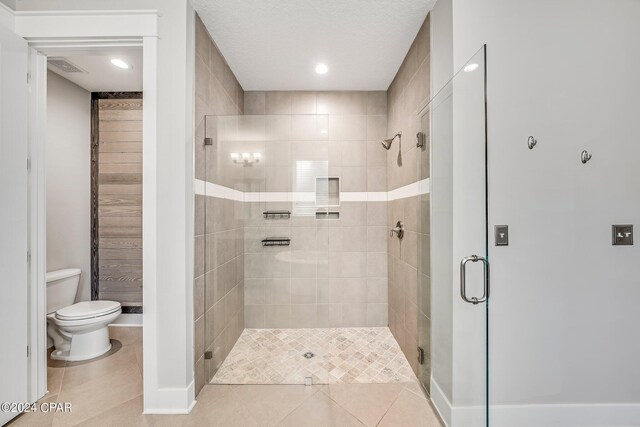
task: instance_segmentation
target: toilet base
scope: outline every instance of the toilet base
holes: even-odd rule
[[[100,356],[108,352],[111,348],[111,344],[109,334],[108,324],[117,318],[120,313],[119,311],[110,315],[100,319],[99,323],[89,324],[73,324],[56,321],[55,318],[49,317],[48,334],[53,340],[55,348],[49,357],[53,360],[67,361],[71,362],[89,360]]]
[[[111,349],[111,343],[109,337],[108,327],[104,327],[89,333],[72,335],[70,346],[62,346],[70,348],[67,350],[54,350],[50,356],[52,360],[71,361],[80,361],[92,359],[100,356],[107,352]]]

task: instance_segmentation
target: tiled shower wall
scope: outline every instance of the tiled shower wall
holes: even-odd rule
[[[405,237],[401,240],[394,237],[388,239],[389,291],[389,327],[417,375],[418,371],[417,350],[419,343],[419,334],[429,334],[428,291],[419,293],[419,286],[428,287],[428,277],[418,280],[418,258],[423,260],[423,273],[428,274],[429,226],[428,222],[429,204],[429,195],[422,195],[388,201],[388,226],[393,228],[398,220],[404,221]],[[387,156],[388,190],[393,190],[420,180],[429,177],[429,149],[423,150],[416,147],[416,134],[420,129],[418,114],[430,99],[430,38],[429,17],[427,17],[388,90],[388,128],[390,136],[401,130],[403,134],[401,159],[398,155],[398,147],[395,142]],[[422,311],[418,305],[419,295],[424,299],[421,303]],[[421,156],[422,170],[418,170],[418,161]],[[428,359],[431,349],[424,348]],[[427,218],[422,224],[418,222],[420,218]]]
[[[320,175],[340,177],[341,191],[358,194],[358,201],[341,201],[338,220],[319,220],[312,216],[293,216],[289,219],[272,220],[263,218],[262,211],[280,209],[293,211],[291,202],[246,202],[245,255],[245,323],[250,328],[274,328],[386,326],[388,322],[386,201],[367,201],[367,193],[386,192],[386,153],[379,143],[386,135],[387,112],[385,92],[245,92],[245,114],[265,115],[267,129],[279,128],[277,135],[267,131],[264,143],[264,157],[259,167],[245,168],[245,179],[252,183],[251,191],[276,193],[299,191],[294,168],[299,160],[329,161]],[[287,247],[263,247],[260,243],[263,237],[291,237],[291,245]]]
[[[244,329],[243,242],[243,225],[240,202],[195,195],[195,270],[194,274],[195,362],[196,395],[207,381],[208,382],[229,352]],[[243,114],[244,91],[209,35],[201,20],[196,17],[196,45],[195,80],[196,103],[195,108],[196,129],[194,145],[195,157],[195,179],[221,184],[216,163],[215,147],[204,147],[205,115]],[[204,351],[212,351],[214,359],[204,360]]]

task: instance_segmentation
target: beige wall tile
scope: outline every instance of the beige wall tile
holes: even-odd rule
[[[356,278],[365,277],[366,271],[366,252],[329,252],[329,277],[342,277],[346,278],[349,277]]]
[[[377,115],[375,116],[367,116],[367,140],[382,140],[388,138],[392,136],[387,134],[387,115]]]
[[[200,276],[194,280],[194,318],[196,319],[204,314],[205,308],[205,276]]]
[[[276,115],[272,116],[266,116],[266,137],[267,141],[276,140],[291,140],[292,136],[292,117],[289,115]]]
[[[367,167],[367,191],[372,192],[382,192],[386,191],[387,187],[387,167]]]
[[[343,166],[339,167],[329,167],[329,176],[335,176],[340,177],[340,185],[341,191],[352,192],[362,192],[367,191],[367,167],[362,167]],[[364,218],[360,218],[361,222]]]
[[[387,252],[381,252],[377,253],[366,253],[366,269],[367,277],[387,277],[388,271],[388,259]]]
[[[265,114],[266,110],[265,106],[266,102],[266,96],[265,92],[259,91],[246,91],[244,98],[244,114],[249,115],[260,115]]]
[[[316,92],[309,92],[297,91],[292,93],[292,114],[316,114],[316,100],[317,96]]]
[[[265,279],[264,284],[265,300],[266,304],[279,305],[287,305],[291,304],[291,279],[287,277],[288,278],[270,279]]]
[[[329,164],[332,166],[367,166],[366,149],[366,141],[330,141],[328,144],[328,152]]]
[[[290,327],[301,328],[313,328],[317,327],[317,308],[316,304],[291,304]]]
[[[367,302],[367,282],[366,278],[358,277],[353,278],[330,278],[329,281],[331,299],[331,303],[362,304]]]
[[[388,231],[387,227],[383,226],[378,226],[374,227],[367,227],[367,241],[366,250],[369,252],[373,252],[384,253],[387,248],[387,237]]]
[[[266,92],[265,105],[265,110],[266,114],[292,114],[292,93],[284,91],[270,91]]]
[[[367,115],[387,115],[387,95],[386,91],[373,91],[368,93],[367,100]]]
[[[245,317],[245,327],[250,328],[265,328],[265,305],[245,305],[244,309]]]
[[[195,345],[194,356],[196,361],[204,354],[205,342],[205,316],[201,316],[195,321],[194,336],[194,347]]]
[[[260,305],[266,303],[265,288],[265,279],[245,279],[244,283],[245,301],[246,305]]]
[[[387,151],[382,147],[380,139],[374,141],[367,141],[366,146],[367,146],[367,150],[366,154],[367,158],[367,166],[387,166]]]
[[[367,140],[367,115],[329,115],[329,140]]]
[[[314,304],[318,301],[316,299],[317,291],[317,282],[315,278],[311,279],[291,279],[291,304]],[[293,324],[297,324],[294,321]]]
[[[291,326],[290,319],[291,305],[266,305],[265,308],[265,328],[286,328]]]
[[[351,303],[343,305],[343,312],[342,319],[343,325],[353,325],[356,327],[362,327],[366,326],[367,318],[367,303]]]
[[[382,303],[386,304],[388,301],[388,279],[385,277],[379,277],[375,278],[366,278],[367,293],[366,302],[369,303]]]
[[[367,227],[363,226],[360,227],[355,226],[351,227],[338,227],[329,229],[329,251],[336,252],[365,252],[367,249]]]

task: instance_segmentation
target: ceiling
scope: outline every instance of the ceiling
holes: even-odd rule
[[[47,52],[48,58],[65,58],[74,65],[80,68],[84,71],[69,73],[63,71],[49,63],[48,69],[91,92],[142,91],[142,49],[127,49],[125,50],[118,50],[86,52],[80,55],[76,54],[66,55],[53,52]],[[112,58],[120,58],[132,67],[128,69],[120,69],[110,63]]]
[[[194,6],[242,86],[246,90],[387,90],[427,14],[435,4],[434,0],[193,0]],[[314,67],[322,61],[330,68],[326,75],[315,74]]]

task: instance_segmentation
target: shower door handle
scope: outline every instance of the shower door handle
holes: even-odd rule
[[[476,255],[471,255],[473,256],[463,258],[460,263],[460,291],[462,299],[467,303],[476,304],[487,301],[489,297],[490,283],[490,269],[488,260],[484,257]],[[466,292],[466,264],[470,261],[475,263],[479,261],[483,263],[483,279],[484,281],[483,294],[480,298],[474,297],[467,297]]]

